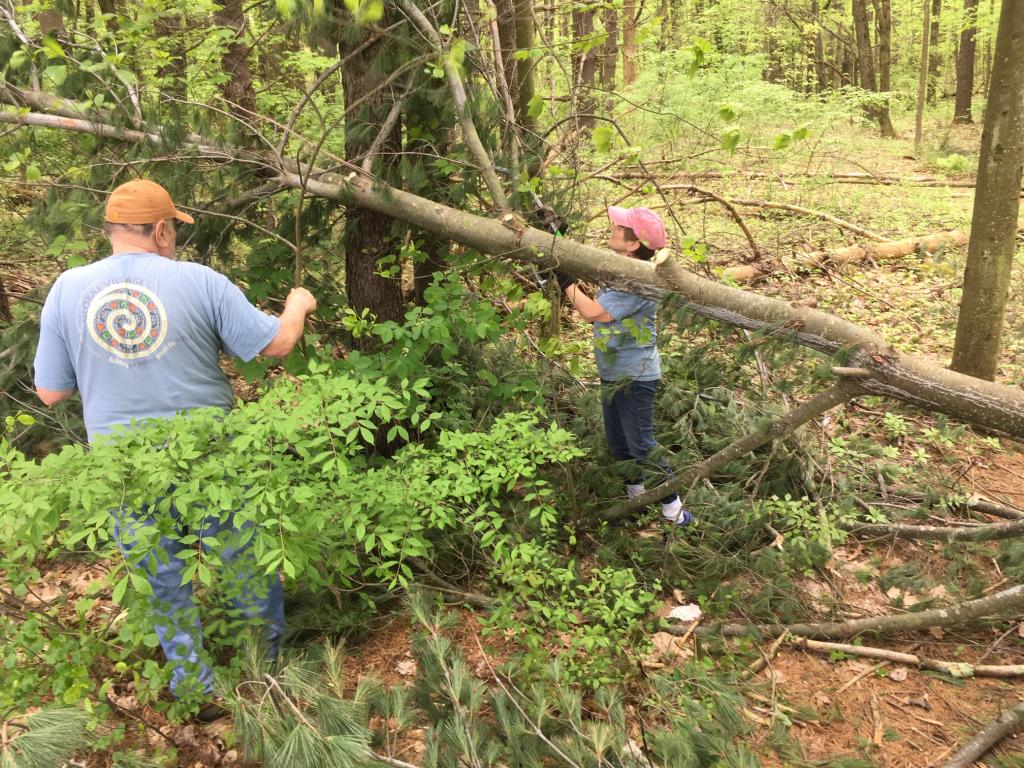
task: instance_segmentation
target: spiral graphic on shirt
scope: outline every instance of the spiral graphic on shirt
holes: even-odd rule
[[[103,348],[118,357],[127,360],[143,358],[153,354],[165,339],[167,331],[167,321],[164,307],[155,293],[137,284],[124,282],[111,285],[100,291],[92,300],[87,310],[86,319],[91,337]]]

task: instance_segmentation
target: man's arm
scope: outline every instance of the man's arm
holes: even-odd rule
[[[317,303],[312,294],[304,288],[293,288],[286,300],[284,308],[279,316],[280,326],[277,334],[271,342],[258,353],[266,357],[284,357],[290,354],[298,340],[303,334],[305,318],[316,309]]]
[[[73,396],[77,389],[63,390],[52,390],[36,386],[36,392],[40,400],[48,407],[52,407],[58,403],[66,400]]]

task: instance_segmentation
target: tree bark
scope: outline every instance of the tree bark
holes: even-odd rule
[[[974,83],[974,75],[976,48],[976,29],[978,0],[964,0],[964,27],[960,36],[960,41],[956,64],[956,94],[955,98],[954,123],[972,123],[972,102]]]
[[[618,9],[609,6],[602,14],[603,21],[607,37],[601,52],[601,70],[600,77],[603,88],[608,93],[606,107],[610,114],[614,108],[614,98],[613,93],[616,89],[616,80],[617,60],[619,51],[618,40]]]
[[[970,241],[952,363],[952,369],[992,381],[998,367],[1005,310],[1016,245],[1022,176],[1024,169],[1024,4],[1017,2],[1004,2],[1001,12],[994,55],[992,85],[985,113]]]
[[[891,0],[872,0],[876,10],[877,38],[879,52],[878,56],[879,92],[883,94],[889,93],[891,86]],[[897,136],[891,120],[888,102],[884,102],[878,109],[878,117],[881,135],[888,138]]]
[[[234,35],[222,58],[222,69],[230,78],[220,86],[229,111],[241,120],[247,123],[254,117],[255,106],[249,58],[250,48],[244,37],[246,22],[241,0],[220,0],[222,6],[213,14],[217,24],[232,31]]]
[[[927,94],[927,90],[929,63],[929,48],[931,29],[931,21],[930,16],[932,0],[923,0],[923,25],[921,55],[919,67],[919,85],[915,121],[915,155],[920,157],[923,138],[923,115]]]
[[[583,49],[572,55],[574,79],[574,102],[576,106],[576,113],[580,116],[578,123],[585,131],[590,131],[597,125],[594,116],[596,110],[595,81],[598,47],[592,45],[594,32],[594,10],[574,7],[572,14],[574,39],[575,45],[582,45]]]
[[[765,59],[765,63],[762,73],[763,80],[772,83],[778,83],[783,79],[784,69],[782,61],[780,39],[780,31],[778,27],[778,9],[774,2],[768,2],[764,4],[763,14],[764,25],[762,46]]]
[[[942,58],[939,50],[940,36],[940,20],[942,0],[932,0],[929,36],[929,67],[927,97],[928,103],[934,104],[939,90],[940,67]]]
[[[529,103],[534,97],[534,59],[520,59],[515,56],[516,51],[530,51],[533,46],[533,11],[529,0],[494,0],[498,13],[498,26],[501,39],[503,64],[506,80],[508,84],[518,123],[530,132],[535,131],[536,121],[529,114]]]
[[[638,48],[636,42],[636,23],[638,14],[637,5],[637,0],[624,0],[623,11],[622,35],[623,39],[622,49],[623,65],[623,85],[628,86],[636,81],[638,72],[637,66]]]
[[[359,313],[365,308],[380,321],[403,322],[404,306],[400,277],[386,277],[380,274],[380,260],[386,256],[398,256],[400,242],[394,232],[395,222],[386,210],[377,210],[361,207],[347,210],[344,236],[345,258],[345,285],[349,305]],[[370,148],[377,133],[386,120],[392,105],[388,91],[379,87],[385,76],[378,64],[378,57],[385,55],[383,38],[364,46],[368,32],[347,25],[340,29],[339,54],[349,59],[342,71],[346,111],[359,100],[362,104],[347,117],[345,135],[345,153],[348,160],[354,163]],[[376,175],[386,178],[394,174],[401,147],[401,129],[399,123],[382,144],[380,158],[375,166]]]
[[[1024,703],[1020,703],[1012,708],[1003,712],[980,732],[966,745],[951,758],[942,768],[968,768],[974,764],[1000,741],[1024,723]],[[1006,0],[1007,3],[1014,0]]]
[[[819,0],[811,0],[811,7],[812,19],[815,26],[813,45],[813,55],[815,74],[817,85],[817,92],[821,93],[829,89],[828,73],[825,62],[823,38],[821,29],[820,8]]]

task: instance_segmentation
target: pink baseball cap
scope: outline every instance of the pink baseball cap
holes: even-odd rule
[[[641,243],[653,250],[657,250],[666,246],[667,238],[664,225],[660,217],[652,210],[645,208],[624,208],[616,206],[608,206],[608,212],[609,220],[614,224],[632,229]]]

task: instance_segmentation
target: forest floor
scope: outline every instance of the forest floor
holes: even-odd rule
[[[957,679],[858,658],[836,658],[783,646],[743,688],[761,697],[748,699],[752,726],[750,741],[765,766],[793,765],[800,761],[778,749],[774,734],[781,715],[788,712],[790,736],[805,760],[827,765],[840,756],[857,757],[884,768],[921,768],[938,765],[1020,695],[1019,680]],[[970,228],[972,188],[905,184],[837,183],[827,175],[844,172],[968,181],[972,174],[941,158],[977,155],[979,127],[941,128],[941,147],[927,159],[910,158],[910,139],[881,140],[858,128],[781,162],[770,151],[750,150],[724,170],[726,177],[693,182],[735,199],[773,200],[825,211],[895,239],[955,228]],[[799,275],[777,270],[752,289],[803,302],[869,326],[906,351],[944,362],[950,358],[966,247],[946,249],[935,255],[915,254],[890,263],[868,263]],[[803,587],[823,618],[830,606],[840,605],[847,616],[872,616],[904,609],[921,600],[941,600],[955,591],[956,563],[942,544],[851,540],[835,550],[824,574],[807,579]],[[911,466],[910,442],[940,464],[950,488],[1024,509],[1024,446],[1011,440],[984,441],[970,432],[962,445],[925,437],[932,417],[909,409],[892,407],[916,427],[902,460]],[[178,765],[192,767],[246,765],[226,719],[212,725],[172,724],[150,706],[140,706],[127,685],[111,694],[121,710],[115,721],[128,727],[128,741],[118,748],[140,757],[175,743]],[[947,661],[1024,664],[1024,624],[982,629],[950,628],[865,642]],[[350,648],[347,666],[352,681],[369,674],[388,684],[404,684],[415,674],[411,619],[401,614]],[[763,251],[784,264],[797,252],[852,243],[852,237],[821,221],[755,208],[741,209]],[[713,202],[699,204],[681,195],[676,211],[687,233],[709,244],[714,267],[751,261],[750,246],[732,219]],[[1024,379],[1024,281],[1017,279],[1011,290],[1000,381],[1020,387]],[[481,657],[479,619],[466,609],[455,637],[474,671],[484,678],[516,649],[506,644]],[[40,601],[67,592],[84,594],[88,582],[104,576],[102,564],[56,563],[38,589]],[[683,643],[656,637],[655,649],[643,663],[665,668],[704,652],[695,637]],[[970,556],[993,592],[1006,583],[993,558],[996,545],[973,547]],[[392,756],[415,764],[422,749],[422,733],[413,729],[396,742]],[[1024,736],[1005,740],[995,752],[1004,766],[1024,765]],[[8,287],[26,288],[46,278],[15,266],[3,274]],[[881,414],[857,412],[858,428],[882,436]],[[75,765],[112,766],[111,752],[81,756]],[[589,197],[614,203],[624,191],[611,183]],[[97,621],[109,620],[113,605],[103,600],[95,608]],[[597,215],[588,236],[599,243],[603,221]],[[483,638],[484,647],[494,648],[493,638]]]

